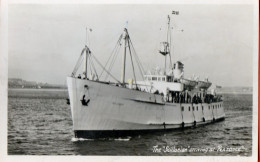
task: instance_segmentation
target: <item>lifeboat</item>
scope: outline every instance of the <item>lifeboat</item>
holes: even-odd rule
[[[197,83],[197,88],[202,89],[207,89],[213,84],[211,82],[199,81]]]
[[[194,89],[197,84],[197,82],[193,80],[186,79],[182,78],[181,80],[180,78],[180,82],[184,84],[186,88],[193,89]]]

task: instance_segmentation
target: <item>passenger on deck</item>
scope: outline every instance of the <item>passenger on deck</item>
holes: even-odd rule
[[[179,103],[180,97],[180,95],[178,91],[177,94],[177,101],[175,102]]]
[[[155,94],[159,94],[159,91],[157,90],[153,93]]]
[[[180,97],[180,102],[183,103],[184,103],[184,96],[181,92]]]

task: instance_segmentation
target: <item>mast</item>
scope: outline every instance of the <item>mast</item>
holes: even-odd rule
[[[89,50],[87,46],[87,27],[86,29],[86,37],[85,48],[86,50],[85,51],[84,64],[84,70],[83,75],[84,73],[86,80],[87,78],[87,69],[88,55]]]
[[[167,62],[167,57],[168,53],[170,55],[169,39],[170,31],[170,17],[168,14],[168,21],[167,26],[168,24],[167,30],[166,41],[162,42],[161,43],[161,50],[160,48],[159,53],[161,53],[165,58],[164,57],[165,61],[164,74],[166,74]],[[171,63],[171,57],[170,59],[170,65]]]
[[[170,17],[168,14],[168,28],[167,35],[168,49],[169,51],[170,65],[172,69],[173,65],[172,67],[171,53],[171,36],[170,21]]]
[[[127,33],[127,29],[125,27],[124,32],[124,37],[125,41],[124,52],[122,61],[122,65],[121,78],[121,83],[124,84],[125,82],[125,75],[126,61],[126,56],[127,42],[128,37]]]
[[[168,14],[168,25],[167,34],[167,38],[166,43],[167,41],[166,50],[167,52],[168,50],[170,55],[170,51],[169,48],[170,50],[169,45],[169,38],[168,40],[169,36],[170,24],[170,17]],[[165,55],[165,75],[166,73],[166,59],[167,55]]]
[[[171,20],[169,15],[168,14],[167,33],[166,41],[162,42],[161,43],[161,50],[160,48],[159,53],[163,55],[165,60],[164,59],[165,63],[164,72],[166,75],[167,61],[167,55],[169,55],[170,62],[170,66],[171,70],[173,68],[171,56],[171,43],[172,39],[171,28],[171,22],[170,22]],[[179,11],[172,11],[172,14],[175,15],[179,15]],[[183,31],[182,29],[181,31]]]

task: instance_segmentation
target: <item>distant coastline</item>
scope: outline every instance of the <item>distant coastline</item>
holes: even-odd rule
[[[8,81],[8,88],[11,89],[56,89],[67,90],[67,85],[54,84],[44,83],[33,81],[27,81],[20,78],[9,78]],[[252,94],[253,92],[253,87],[242,87],[236,86],[238,87],[223,87],[217,91],[218,93],[225,94]]]
[[[219,91],[218,89],[218,93],[225,94],[253,94],[253,87],[244,87],[240,86],[242,87],[222,87]]]
[[[66,85],[52,84],[39,82],[33,81],[27,81],[20,78],[8,78],[8,88],[11,89],[67,89],[67,86]]]

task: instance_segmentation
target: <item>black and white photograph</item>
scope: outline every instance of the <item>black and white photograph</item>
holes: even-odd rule
[[[48,158],[40,161],[100,161],[133,161],[142,159],[146,161],[156,160],[163,161],[183,160],[198,161],[257,161],[258,107],[258,38],[259,8],[256,0],[244,1],[195,1],[164,1],[160,3],[154,1],[138,3],[134,1],[115,1],[98,3],[93,1],[82,2],[18,1],[5,2],[1,7],[1,25],[3,29],[1,33],[1,100],[1,155],[4,155],[1,161],[33,161]]]

